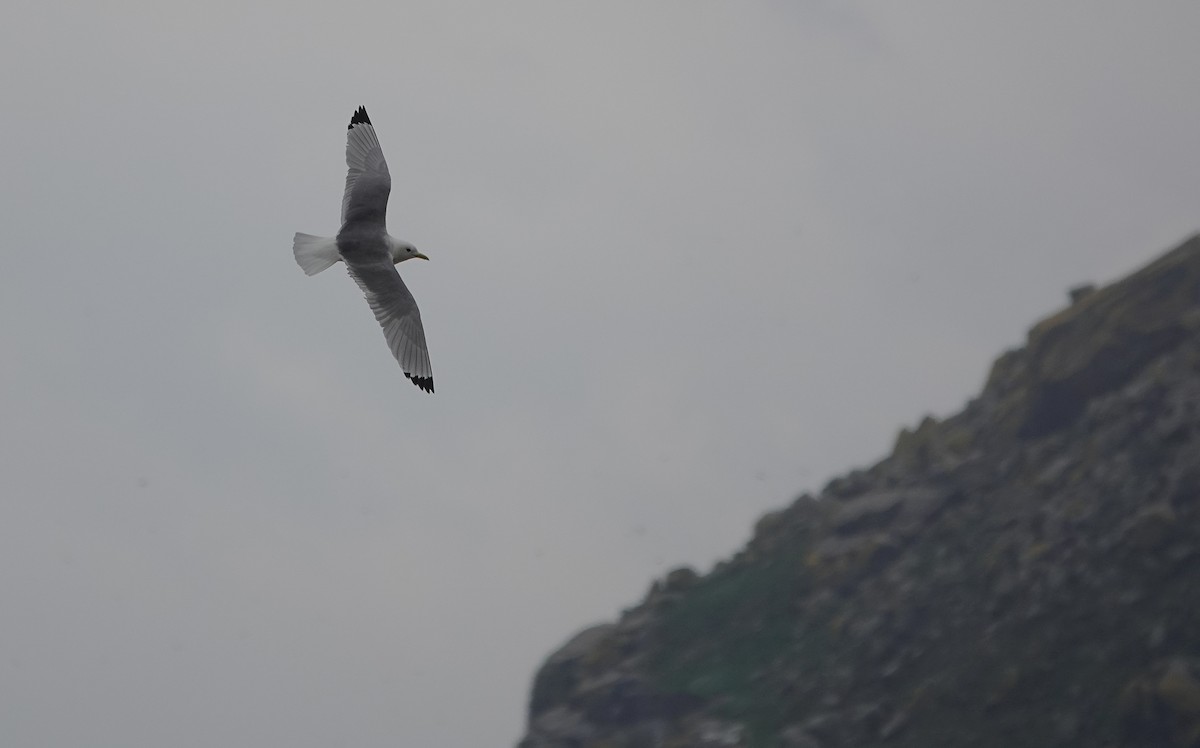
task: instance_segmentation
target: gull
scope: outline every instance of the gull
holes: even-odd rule
[[[407,378],[424,391],[434,392],[431,367],[420,314],[414,298],[401,279],[395,265],[412,258],[429,259],[411,244],[393,237],[387,232],[385,219],[391,179],[376,133],[364,107],[359,106],[349,122],[346,152],[348,170],[341,213],[342,226],[335,238],[295,233],[293,248],[295,259],[307,275],[314,275],[342,260],[363,292],[383,331],[389,347]]]

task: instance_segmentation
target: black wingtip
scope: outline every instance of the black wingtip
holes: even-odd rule
[[[434,389],[432,377],[415,377],[409,374],[405,373],[405,376],[421,389],[429,393],[433,393]]]
[[[360,106],[353,114],[349,124],[348,129],[352,129],[357,124],[371,124],[371,123],[364,106]]]

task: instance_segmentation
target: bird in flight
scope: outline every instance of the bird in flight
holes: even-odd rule
[[[363,292],[384,333],[388,345],[407,378],[426,392],[434,392],[431,366],[419,311],[414,298],[401,279],[395,265],[411,258],[429,259],[411,244],[392,237],[386,230],[386,208],[391,186],[391,179],[376,133],[364,107],[360,106],[352,115],[349,125],[346,152],[348,170],[341,214],[342,225],[336,237],[324,237],[295,233],[293,248],[295,259],[307,275],[314,275],[342,260]]]

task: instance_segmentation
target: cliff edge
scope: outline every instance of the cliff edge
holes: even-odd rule
[[[956,415],[901,432],[890,456],[760,519],[747,546],[704,576],[679,568],[653,584],[645,599],[612,622],[586,629],[549,657],[534,678],[524,748],[745,747],[816,748],[873,745],[919,748],[938,746],[1200,746],[1200,237],[1194,237],[1137,272],[1102,289],[1077,288],[1071,305],[1032,327],[1024,346],[999,356],[980,395]]]

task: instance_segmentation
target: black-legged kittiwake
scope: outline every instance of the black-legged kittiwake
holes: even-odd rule
[[[307,275],[315,275],[341,259],[360,287],[383,330],[389,346],[407,378],[426,392],[434,392],[431,367],[420,314],[414,298],[400,278],[395,265],[411,258],[429,259],[411,244],[388,235],[385,219],[391,179],[376,133],[364,107],[359,107],[350,120],[346,152],[348,170],[341,214],[342,225],[336,237],[322,237],[296,233],[293,247],[296,260]]]

